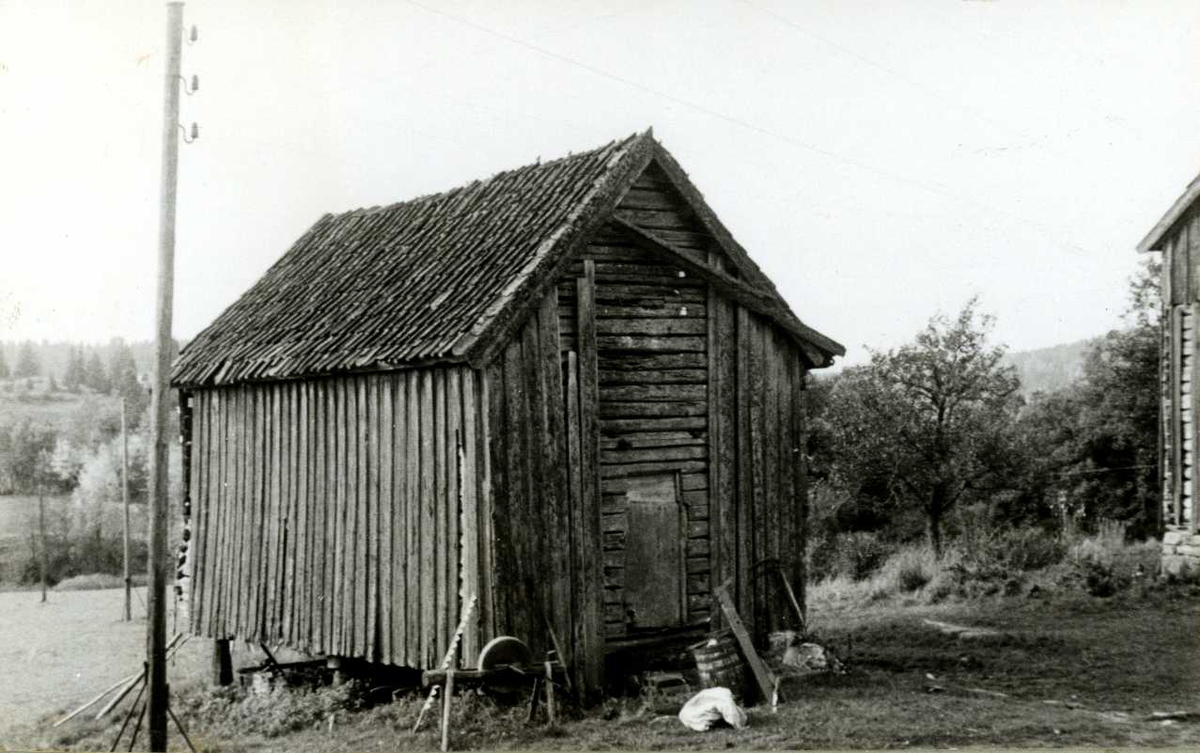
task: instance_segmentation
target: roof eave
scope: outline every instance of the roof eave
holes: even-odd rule
[[[1136,247],[1137,252],[1142,253],[1162,250],[1160,246],[1163,239],[1183,216],[1200,198],[1200,175],[1198,175],[1153,228]]]

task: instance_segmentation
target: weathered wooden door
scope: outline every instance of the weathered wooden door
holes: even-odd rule
[[[630,628],[643,629],[678,625],[683,621],[684,613],[683,511],[680,503],[677,474],[672,473],[628,478],[626,491],[627,527],[625,551],[625,606]]]

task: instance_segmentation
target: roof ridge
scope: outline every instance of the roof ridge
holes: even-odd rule
[[[485,178],[478,178],[443,190],[420,195],[392,203],[367,206],[326,214],[340,218],[356,216],[368,216],[379,213],[393,211],[402,206],[427,202],[443,197],[447,197],[468,190],[482,187],[519,172],[535,168],[540,169],[556,167],[569,160],[582,159],[625,146],[637,138],[652,133],[649,129],[645,132],[632,134],[622,139],[615,139],[598,147],[578,152],[568,152],[568,154],[544,161],[540,159],[532,162],[499,171]]]

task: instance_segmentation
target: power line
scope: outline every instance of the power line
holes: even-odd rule
[[[1003,215],[1028,226],[1062,249],[1075,254],[1084,254],[1086,249],[1056,237],[1052,231],[1042,224],[1000,208],[952,192],[932,183],[900,174],[790,136],[770,128],[753,123],[719,111],[702,104],[641,83],[491,28],[466,18],[431,7],[415,0],[404,0],[409,4],[432,14],[440,16],[566,64],[588,71],[594,75],[614,81],[736,126],[820,155],[834,161],[844,163],[895,182],[912,186],[936,195],[971,206],[984,212]]]
[[[937,90],[899,72],[884,64],[866,57],[852,49],[821,36],[791,19],[774,11],[756,4],[750,0],[736,0],[736,1],[775,19],[810,38],[830,48],[840,52],[868,66],[880,71],[922,92],[927,96],[975,117],[1018,138],[1034,142],[1033,136],[1020,132],[980,111],[962,102],[948,97]]]

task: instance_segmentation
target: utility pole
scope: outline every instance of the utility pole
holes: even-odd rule
[[[167,748],[168,691],[166,672],[166,597],[168,582],[167,548],[169,503],[167,426],[169,417],[168,384],[172,345],[172,320],[177,174],[178,160],[180,80],[183,2],[167,2],[166,59],[164,90],[158,268],[156,294],[156,356],[154,362],[151,419],[150,488],[149,501],[150,511],[147,648],[148,674],[148,716],[149,750],[164,753]]]
[[[123,513],[123,573],[125,594],[124,605],[124,621],[131,622],[131,583],[130,560],[130,504],[128,490],[128,453],[126,403],[126,398],[122,396],[121,401],[122,470],[121,474]]]

